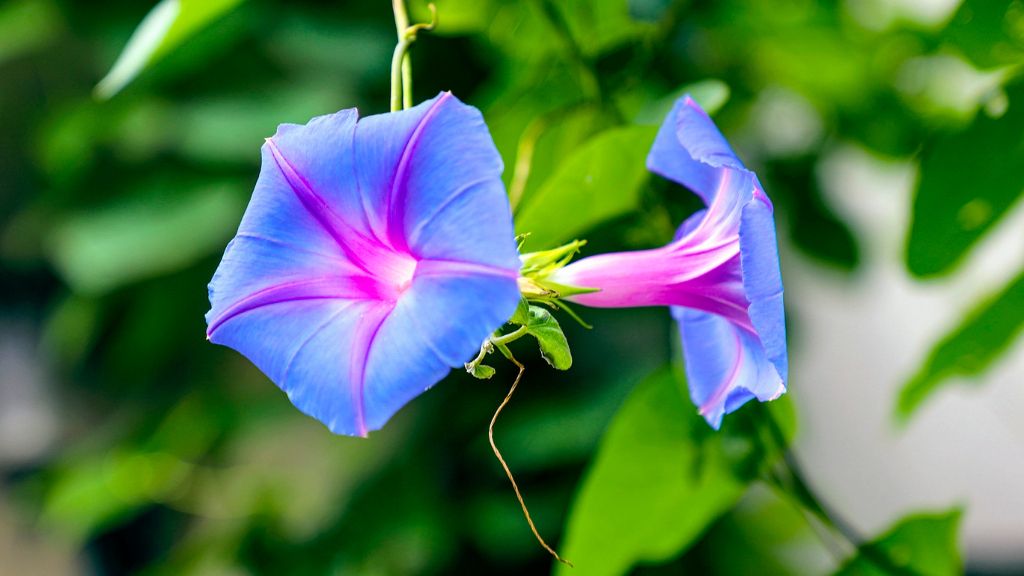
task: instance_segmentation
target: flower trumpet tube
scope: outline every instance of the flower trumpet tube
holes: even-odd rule
[[[479,112],[446,92],[411,109],[359,119],[354,108],[314,119],[304,126],[284,125],[264,144],[260,176],[235,238],[230,242],[209,287],[208,339],[240,351],[276,383],[299,409],[323,422],[335,433],[363,436],[380,427],[403,405],[475,355],[482,341],[511,317],[520,299],[517,283],[519,263],[508,202],[501,179],[502,162]]]
[[[770,401],[785,392],[788,373],[783,297],[772,205],[754,173],[745,168],[707,114],[689,96],[679,100],[661,127],[647,160],[649,170],[687,187],[702,198],[707,207],[682,223],[673,242],[658,249],[598,255],[582,259],[557,270],[549,277],[553,283],[593,290],[566,297],[572,302],[597,307],[669,306],[679,326],[691,397],[706,421],[717,430],[724,416],[751,400]]]

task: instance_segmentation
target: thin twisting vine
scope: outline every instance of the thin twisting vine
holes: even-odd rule
[[[494,440],[494,427],[499,415],[508,403],[518,386],[525,371],[525,366],[509,354],[508,359],[517,366],[518,372],[509,391],[492,416],[488,429],[488,439],[493,452],[497,458],[511,483],[524,515],[533,534],[544,549],[560,562],[573,568],[572,562],[562,558],[553,548],[548,545],[537,529],[532,519],[527,506],[510,469],[503,457]]]

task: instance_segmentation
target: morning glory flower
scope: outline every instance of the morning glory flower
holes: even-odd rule
[[[327,425],[335,433],[362,436],[381,427],[400,408],[474,355],[483,341],[512,315],[520,298],[516,280],[519,263],[508,202],[500,176],[504,166],[479,112],[447,92],[410,109],[358,119],[355,108],[316,118],[305,125],[282,125],[263,147],[261,171],[250,203],[210,285],[211,309],[207,316],[209,340],[239,350],[286,392],[296,407]]]
[[[772,205],[754,173],[746,169],[707,114],[688,96],[678,101],[661,127],[647,160],[649,170],[685,186],[700,196],[707,207],[683,222],[672,243],[657,249],[599,255],[585,258],[555,272],[550,279],[559,284],[598,289],[594,292],[570,296],[568,300],[594,307],[670,306],[680,330],[691,397],[706,421],[717,430],[724,416],[755,397],[762,402],[775,399],[785,391],[788,372],[783,296]]]

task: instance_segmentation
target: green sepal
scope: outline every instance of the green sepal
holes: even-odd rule
[[[601,289],[566,285],[553,282],[547,280],[537,281],[537,284],[550,291],[555,293],[557,298],[564,298],[569,296],[599,292]]]
[[[581,247],[586,244],[586,240],[575,240],[562,246],[553,249],[523,254],[519,257],[522,263],[521,274],[525,276],[531,276],[535,275],[544,276],[557,269],[563,267],[579,252]]]

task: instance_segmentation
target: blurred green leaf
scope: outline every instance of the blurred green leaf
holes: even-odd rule
[[[167,136],[173,140],[170,145],[179,149],[183,154],[200,161],[232,161],[252,163],[258,162],[263,139],[273,134],[279,124],[287,122],[306,123],[310,118],[335,111],[338,107],[337,90],[311,83],[293,83],[293,87],[274,91],[273,95],[261,94],[248,94],[227,98],[208,98],[169,109],[159,125],[166,126]],[[126,125],[120,131],[124,139],[118,143],[128,148],[135,141],[146,136],[138,123],[134,127]]]
[[[142,506],[160,499],[181,485],[191,471],[191,465],[165,453],[119,449],[107,455],[84,460],[61,471],[47,494],[42,519],[71,537],[83,538],[133,513]]]
[[[966,316],[957,327],[936,344],[922,368],[902,389],[899,397],[897,413],[901,419],[906,419],[921,405],[924,400],[952,377],[961,376],[969,377],[982,375],[1013,343],[1024,327],[1024,271],[1002,291],[981,303]]]
[[[660,125],[665,119],[674,106],[677,99],[689,94],[709,115],[713,115],[728,102],[730,95],[730,90],[728,85],[718,79],[708,79],[686,85],[640,109],[637,114],[634,121],[638,124]]]
[[[624,574],[637,563],[664,561],[679,553],[695,540],[716,518],[735,504],[764,460],[764,454],[751,445],[749,436],[713,432],[697,414],[678,386],[676,377],[670,370],[662,370],[637,386],[622,406],[609,427],[576,496],[568,524],[563,556],[573,561],[581,573],[600,576]],[[574,574],[573,570],[559,564],[555,572],[564,575]],[[730,421],[729,426],[742,422]]]
[[[456,35],[482,31],[489,26],[496,11],[493,0],[433,0],[437,10],[437,26],[430,33],[444,35]],[[427,0],[412,0],[407,2],[411,21],[415,23],[432,21]]]
[[[1019,1],[964,0],[947,27],[946,38],[978,66],[984,68],[990,68],[1024,62],[1024,5]]]
[[[958,575],[963,573],[963,566],[957,544],[957,534],[962,514],[960,510],[956,509],[948,512],[933,514],[916,514],[904,518],[886,533],[877,539],[867,544],[837,572],[835,576],[888,576],[894,573],[902,573],[932,576]]]
[[[49,243],[51,257],[60,273],[75,290],[87,293],[103,293],[130,282],[178,270],[223,247],[235,226],[243,207],[231,184],[224,183],[203,186],[190,192],[164,191],[149,197],[140,197],[91,212],[78,213],[55,227]]]
[[[912,221],[907,243],[907,265],[913,274],[923,277],[948,273],[964,255],[1000,218],[1024,192],[1024,81],[1006,89],[1010,106],[1001,118],[993,118],[982,114],[964,131],[941,138],[925,151],[921,161],[919,179],[912,212]]]
[[[46,45],[58,36],[60,17],[53,3],[47,0],[16,0],[0,7],[0,64]]]
[[[646,29],[653,28],[649,23],[636,21],[632,18],[629,0],[566,0],[558,3],[562,6],[565,20],[573,38],[584,54],[593,55],[605,49],[638,37]]]
[[[109,72],[95,87],[95,96],[101,99],[107,99],[115,95],[134,79],[142,70],[186,41],[194,34],[242,2],[244,0],[162,0],[147,15],[139,25]]]
[[[642,188],[648,177],[645,160],[657,130],[650,126],[630,126],[605,131],[584,144],[576,153],[564,160],[561,166],[526,203],[516,220],[518,233],[530,233],[529,241],[531,248],[544,249],[569,240],[601,222],[628,212],[637,206]]]

